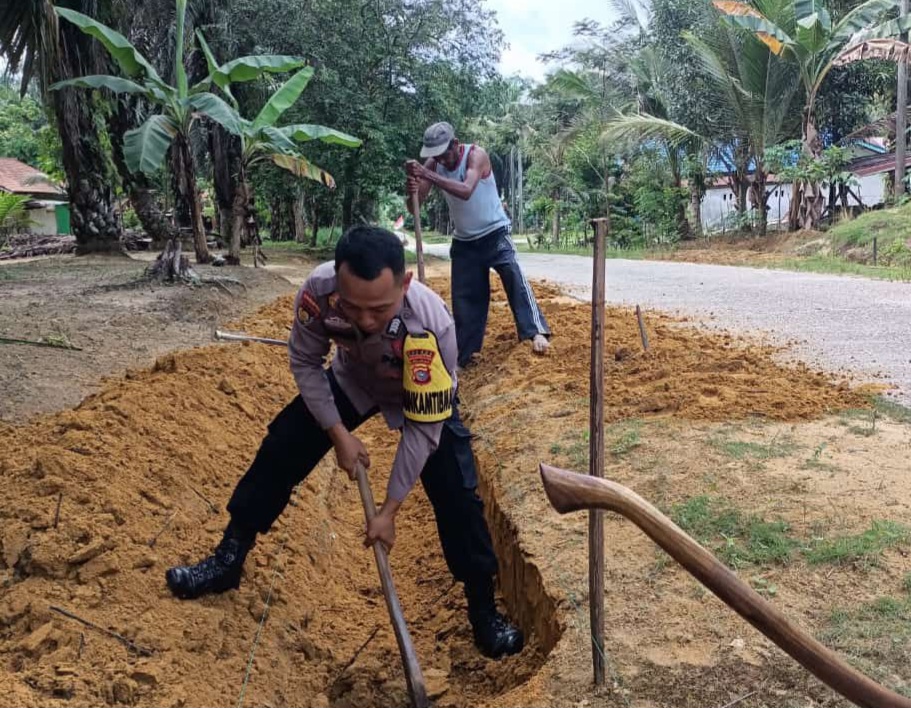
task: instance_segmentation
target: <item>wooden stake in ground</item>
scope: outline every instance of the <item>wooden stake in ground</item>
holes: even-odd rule
[[[637,303],[636,308],[636,314],[643,350],[647,352],[649,349],[649,343],[647,334],[645,328],[640,306]]]
[[[604,413],[603,409],[604,391],[604,320],[605,298],[605,242],[609,226],[609,219],[593,219],[595,231],[593,262],[591,349],[590,386],[590,475],[603,478],[604,468]],[[595,685],[603,685],[605,679],[604,640],[604,560],[603,513],[598,509],[589,512],[589,581],[590,621],[592,640],[592,654]]]
[[[423,249],[420,212],[420,202],[418,193],[415,192],[411,197],[411,209],[414,219],[414,227],[418,273],[418,278],[421,283],[425,283],[425,270],[423,254]]]
[[[414,708],[429,708],[430,704],[426,692],[423,674],[417,659],[416,653],[406,625],[401,607],[393,581],[386,550],[381,542],[376,542],[373,547],[384,596],[401,656],[410,698]],[[356,469],[356,478],[367,521],[371,521],[377,512],[371,488],[363,465],[358,463]]]

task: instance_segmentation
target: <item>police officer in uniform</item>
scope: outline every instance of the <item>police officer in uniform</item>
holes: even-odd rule
[[[444,556],[452,575],[464,585],[475,643],[483,654],[495,658],[521,651],[523,633],[496,610],[493,579],[498,566],[479,496],[469,432],[459,418],[456,394],[457,347],[454,322],[441,298],[406,272],[403,246],[395,235],[379,227],[357,226],[345,233],[336,247],[335,261],[316,267],[297,295],[289,349],[291,369],[301,392],[271,423],[255,459],[235,489],[228,506],[231,519],[214,553],[195,565],[173,567],[166,572],[166,583],[176,597],[190,599],[239,587],[243,564],[258,534],[266,533],[288,504],[292,491],[333,447],[339,464],[353,480],[356,464],[370,465],[369,451],[353,432],[377,412],[401,435],[383,504],[365,532],[368,545],[380,541],[391,549],[395,540],[395,516],[419,476],[433,508]],[[323,367],[332,342],[336,344],[336,355],[329,369]]]

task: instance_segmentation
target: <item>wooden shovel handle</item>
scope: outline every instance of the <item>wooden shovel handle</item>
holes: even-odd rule
[[[616,512],[631,521],[713,593],[814,675],[833,689],[857,705],[872,708],[911,708],[911,700],[887,689],[847,664],[833,652],[790,621],[773,605],[765,600],[711,554],[654,507],[631,490],[612,481],[567,471],[541,464],[540,471],[548,499],[554,508],[562,514],[583,509],[598,508]]]
[[[409,695],[414,708],[429,708],[430,704],[426,692],[424,679],[410,635],[408,631],[393,580],[386,550],[381,542],[376,542],[373,547],[387,609],[391,619],[405,674]],[[367,521],[373,520],[377,513],[373,494],[363,465],[358,463],[356,467],[356,478]]]
[[[410,205],[414,220],[415,247],[416,253],[418,272],[418,278],[421,283],[425,283],[425,271],[421,225],[420,206],[420,197],[416,191],[411,197]]]

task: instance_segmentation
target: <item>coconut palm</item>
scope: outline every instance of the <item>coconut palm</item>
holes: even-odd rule
[[[806,94],[802,117],[802,140],[804,154],[813,159],[818,159],[822,150],[822,143],[816,126],[815,102],[824,81],[843,53],[862,40],[893,37],[901,32],[901,23],[894,21],[876,23],[883,13],[895,8],[895,0],[868,0],[849,12],[835,23],[822,0],[755,0],[753,4],[732,0],[716,0],[712,3],[732,25],[751,31],[777,56],[795,64]],[[822,216],[824,197],[819,183],[808,179],[795,185],[796,193],[793,199],[792,226],[807,229],[817,228]]]

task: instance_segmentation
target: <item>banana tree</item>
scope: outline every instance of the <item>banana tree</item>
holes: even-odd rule
[[[231,120],[220,123],[241,139],[241,157],[232,213],[233,224],[231,242],[227,261],[238,266],[240,262],[240,237],[252,212],[253,189],[249,182],[250,170],[260,163],[270,162],[300,178],[316,181],[331,189],[335,189],[335,181],[330,173],[309,161],[298,149],[298,144],[315,140],[354,149],[363,143],[360,139],[334,129],[315,124],[295,124],[277,127],[276,124],[283,114],[296,103],[314,75],[313,67],[305,66],[292,75],[268,100],[253,120],[244,119],[240,114],[239,105],[231,91],[232,76],[219,73],[213,55],[201,34],[197,33],[198,40],[206,58],[211,74],[230,102]]]
[[[210,260],[203,223],[190,138],[194,126],[200,116],[205,116],[237,135],[241,129],[236,111],[221,98],[210,91],[213,85],[223,87],[229,83],[254,80],[266,73],[286,72],[302,67],[306,62],[298,57],[265,55],[241,57],[219,66],[211,66],[209,76],[190,87],[184,61],[185,42],[184,31],[187,0],[176,0],[176,54],[175,59],[176,87],[165,82],[152,65],[122,34],[81,13],[61,7],[56,8],[57,14],[100,42],[120,68],[124,76],[99,75],[85,76],[55,83],[52,89],[71,87],[95,89],[105,88],[114,92],[138,95],[160,111],[150,116],[139,128],[128,131],[124,137],[124,158],[130,171],[154,174],[162,167],[169,149],[176,151],[176,161],[182,174],[176,176],[186,182],[190,199],[194,244],[197,262],[204,263]]]
[[[895,0],[868,0],[847,13],[840,21],[835,23],[822,0],[756,0],[751,4],[735,0],[714,0],[712,4],[735,26],[751,31],[777,56],[796,64],[805,92],[805,101],[802,117],[802,141],[804,154],[813,159],[818,159],[822,151],[822,143],[816,126],[815,113],[816,100],[825,79],[842,54],[860,40],[893,37],[901,32],[903,25],[895,20],[876,24],[884,12],[894,9]],[[820,224],[825,200],[819,183],[803,181],[795,184],[792,199],[791,228],[816,229]]]

